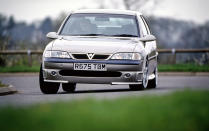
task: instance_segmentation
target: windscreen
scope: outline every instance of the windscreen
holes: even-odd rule
[[[101,36],[130,37],[139,37],[139,29],[138,29],[136,17],[132,15],[112,14],[98,14],[100,13],[95,14],[89,13],[91,14],[84,13],[82,14],[72,14],[65,23],[62,29],[60,34],[62,35],[77,36]]]

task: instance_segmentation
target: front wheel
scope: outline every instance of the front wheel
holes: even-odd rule
[[[143,71],[142,82],[142,84],[133,85],[129,85],[129,88],[132,90],[142,90],[146,88],[147,88],[148,82],[148,62],[146,62],[145,67]]]
[[[152,88],[156,88],[158,83],[158,68],[156,67],[154,72],[155,78],[151,80],[150,79],[147,87],[147,88],[151,89]]]
[[[44,82],[44,80],[43,75],[42,64],[40,68],[39,79],[39,83],[41,92],[45,94],[56,94],[57,93],[59,89],[60,83],[54,83],[48,82]]]

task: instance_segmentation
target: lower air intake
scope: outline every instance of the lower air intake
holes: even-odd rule
[[[121,75],[121,73],[120,72],[104,71],[82,71],[66,70],[61,70],[59,73],[60,75],[65,76],[73,76],[88,77],[120,77]]]

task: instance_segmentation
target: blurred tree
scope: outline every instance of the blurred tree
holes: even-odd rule
[[[7,42],[6,44],[7,36],[7,32],[8,34],[7,27],[7,19],[4,15],[0,14],[0,49],[3,50],[5,49]]]
[[[140,10],[140,12],[147,13],[145,14],[152,13],[156,8],[157,6],[158,8],[159,3],[163,3],[161,2],[165,0],[101,0],[103,1],[99,0],[95,0],[95,1],[98,5],[98,8],[101,9],[111,8],[114,9],[122,9],[138,11]]]
[[[6,17],[0,14],[0,50],[4,50],[5,48],[5,42],[4,42],[6,38],[5,35],[6,28],[7,24],[6,26],[6,19],[7,21]],[[6,62],[5,58],[1,56],[0,57],[0,66],[5,66]]]
[[[123,1],[125,8],[125,9],[130,10],[137,10],[135,11],[140,10],[142,10],[142,8],[149,4],[151,7],[150,6],[149,11],[151,8],[152,12],[157,6],[159,2],[159,0],[123,0]],[[162,3],[162,0],[161,1]]]
[[[8,30],[12,29],[15,25],[15,21],[13,16],[10,16],[8,21],[7,28]]]
[[[50,17],[48,17],[44,19],[39,28],[42,32],[45,36],[48,32],[54,31],[53,30],[53,26],[52,21]]]
[[[1,14],[0,15],[0,41],[4,36],[6,28],[6,23],[7,25],[6,21],[6,17]]]
[[[194,26],[188,30],[183,34],[181,35],[180,39],[184,45],[185,48],[189,46],[188,45],[194,48],[203,48],[207,47],[208,49],[209,45],[209,24],[205,23],[207,24]]]
[[[64,12],[61,12],[58,16],[53,22],[53,31],[57,32],[60,26],[64,20],[67,16],[68,15]]]

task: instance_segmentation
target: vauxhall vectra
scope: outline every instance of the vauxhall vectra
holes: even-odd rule
[[[70,13],[65,19],[57,32],[51,32],[46,35],[52,40],[46,47],[43,53],[42,64],[40,70],[40,74],[39,78],[41,91],[45,94],[56,94],[61,84],[64,91],[69,92],[74,92],[76,88],[77,83],[122,85],[129,85],[131,90],[141,90],[145,88],[155,88],[157,85],[158,72],[157,67],[157,57],[158,55],[155,36],[152,35],[147,21],[141,13],[133,11],[120,10],[98,9],[93,10],[78,10]]]

